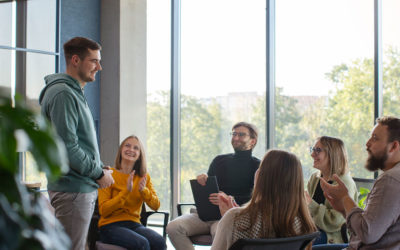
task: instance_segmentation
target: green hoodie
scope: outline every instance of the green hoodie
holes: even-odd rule
[[[68,153],[70,171],[66,174],[56,181],[48,184],[48,190],[62,192],[80,192],[85,193],[94,191],[99,187],[95,180],[102,174],[102,164],[99,153],[93,118],[82,90],[78,81],[67,74],[60,73],[46,76],[45,79],[46,85],[42,91],[39,98],[39,102],[41,106],[41,113],[51,121],[57,132],[64,142]]]

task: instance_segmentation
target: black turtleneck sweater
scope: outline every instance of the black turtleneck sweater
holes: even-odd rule
[[[215,158],[210,165],[208,172],[208,176],[216,176],[219,188],[219,190],[233,196],[238,204],[241,205],[250,200],[252,191],[254,184],[254,175],[260,164],[260,160],[252,156],[252,149],[247,151],[235,151],[235,153],[231,154],[220,155]]]

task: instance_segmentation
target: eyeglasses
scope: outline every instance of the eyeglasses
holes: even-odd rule
[[[316,154],[317,155],[323,151],[323,149],[318,147],[310,147],[310,153],[311,155],[314,151]]]
[[[241,138],[248,136],[248,134],[241,132],[232,132],[229,134],[233,137],[238,136]]]

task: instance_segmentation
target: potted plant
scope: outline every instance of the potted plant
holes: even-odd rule
[[[29,191],[21,181],[19,170],[19,155],[17,148],[31,152],[39,169],[47,174],[47,178],[53,179],[68,170],[67,159],[64,147],[57,137],[55,132],[48,121],[25,106],[22,100],[16,95],[14,107],[11,98],[2,96],[0,91],[0,98],[0,250],[5,249],[54,249],[61,250],[70,248],[70,240],[63,230],[61,224],[57,221],[49,208],[45,199],[37,192]]]

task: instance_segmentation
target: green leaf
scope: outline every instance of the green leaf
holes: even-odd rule
[[[58,138],[54,130],[49,123],[43,117],[36,115],[33,111],[26,107],[19,96],[15,96],[15,107],[13,107],[10,99],[6,97],[0,97],[0,249],[56,249],[65,250],[69,249],[70,241],[64,232],[59,230],[60,225],[54,227],[54,215],[49,212],[47,205],[44,205],[38,194],[28,192],[26,186],[21,183],[19,169],[19,153],[16,146],[20,147],[23,143],[26,147],[24,150],[30,151],[37,164],[40,171],[46,172],[48,179],[56,179],[62,173],[68,171],[67,161],[67,157],[64,145]]]
[[[363,209],[364,209],[366,205],[365,202],[369,192],[370,192],[370,190],[366,188],[362,187],[361,187],[359,191],[359,197],[358,206]]]

